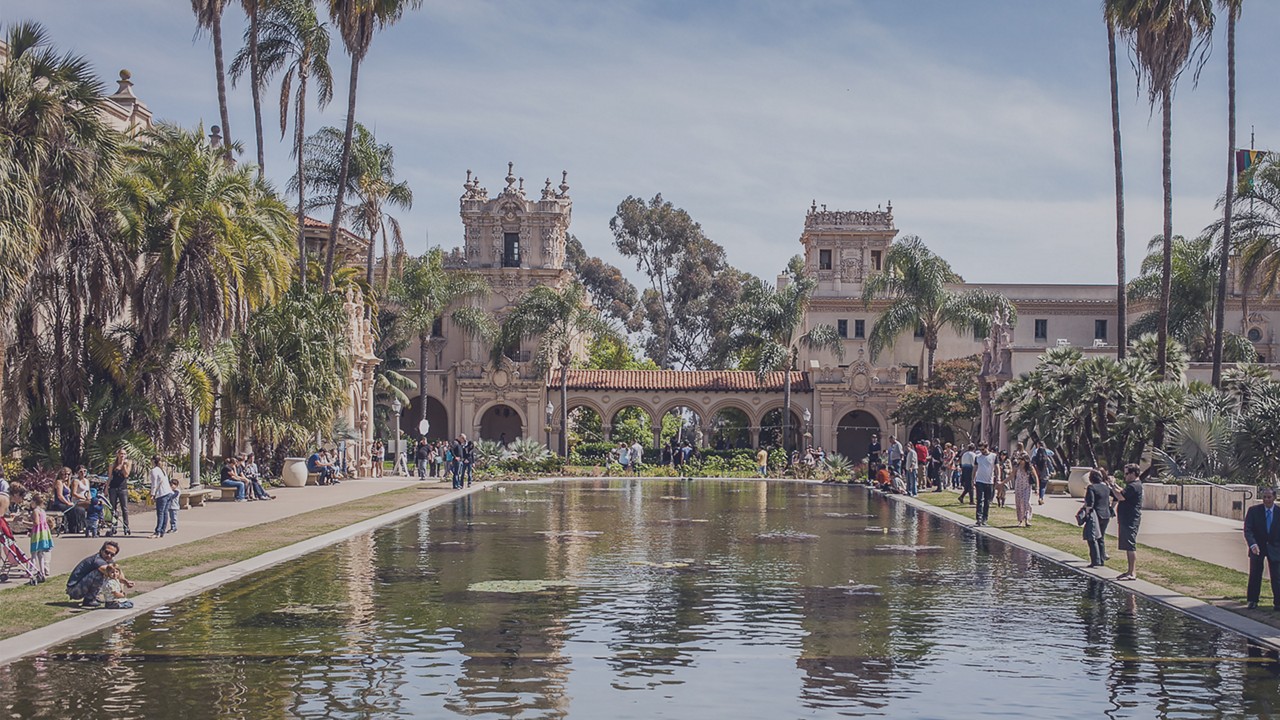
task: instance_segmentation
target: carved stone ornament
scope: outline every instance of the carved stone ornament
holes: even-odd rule
[[[849,282],[861,282],[863,279],[863,263],[861,258],[845,258],[841,264],[841,280]]]
[[[849,378],[848,393],[857,397],[863,399],[871,392],[873,367],[864,359],[864,351],[859,349],[857,359],[848,366]]]

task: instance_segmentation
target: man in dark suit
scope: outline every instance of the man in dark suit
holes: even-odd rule
[[[1253,609],[1257,607],[1260,594],[1264,558],[1268,566],[1273,599],[1273,609],[1280,610],[1280,516],[1280,508],[1275,507],[1276,491],[1272,488],[1265,488],[1259,493],[1262,503],[1249,508],[1244,519],[1244,534],[1249,550],[1250,569],[1247,590],[1248,608]]]

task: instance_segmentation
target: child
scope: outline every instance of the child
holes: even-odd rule
[[[100,537],[99,527],[105,512],[105,503],[97,488],[90,489],[90,498],[86,513],[86,524],[85,537]]]
[[[127,580],[118,565],[112,564],[106,567],[104,573],[106,577],[102,591],[106,609],[130,609],[134,607],[133,603],[127,599],[124,590],[126,586],[132,587],[133,583]]]
[[[179,507],[178,497],[179,499],[181,491],[179,485],[179,481],[175,478],[170,478],[169,483],[173,492],[178,494],[168,507],[168,533],[174,533],[177,529],[177,518]]]
[[[50,556],[53,545],[50,527],[44,508],[45,504],[45,498],[40,492],[34,492],[30,499],[31,505],[30,552],[32,559],[38,570],[37,582],[42,582],[50,575]]]

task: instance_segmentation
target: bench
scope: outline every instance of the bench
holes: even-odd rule
[[[319,485],[320,473],[308,473],[305,484],[307,486],[315,486]]]
[[[179,496],[179,509],[188,509],[193,506],[202,506],[207,498],[207,491],[202,488],[196,489],[187,488],[180,491]]]
[[[238,492],[239,492],[236,487],[224,486],[218,486],[218,489],[221,493],[220,501],[234,501]]]
[[[1068,494],[1068,480],[1062,480],[1050,479],[1047,484],[1047,494]]]

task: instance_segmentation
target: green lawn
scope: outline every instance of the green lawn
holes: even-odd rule
[[[1247,575],[1235,570],[1139,544],[1138,575],[1145,580],[1194,598],[1237,611],[1253,619],[1280,627],[1280,616],[1267,610],[1247,611],[1244,606]],[[992,507],[989,520],[991,526],[1073,555],[1087,561],[1088,550],[1078,526],[1037,515],[1030,528],[1019,528],[1011,499],[1005,508]],[[931,505],[970,517],[974,516],[972,507],[958,502],[955,492],[921,492],[917,498]],[[1107,567],[1123,572],[1128,567],[1124,552],[1113,551]]]

